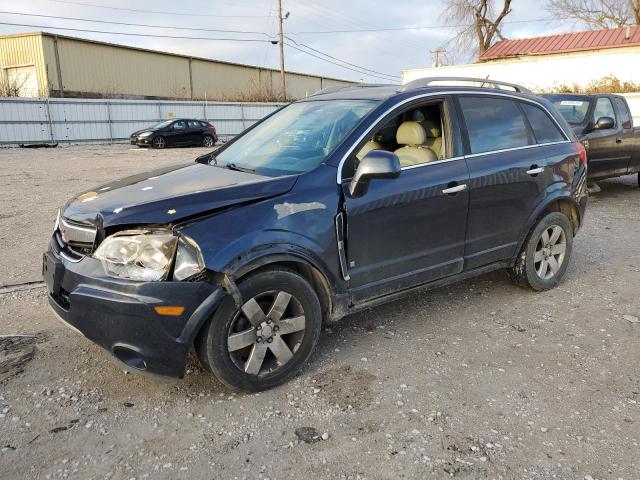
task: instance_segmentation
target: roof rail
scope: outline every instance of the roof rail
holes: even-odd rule
[[[314,93],[310,96],[324,95],[334,93],[345,90],[350,90],[362,88],[379,87],[385,87],[398,86],[391,84],[371,84],[360,83],[356,84],[343,86],[334,86],[325,88]]]
[[[400,87],[399,91],[402,92],[414,89],[427,87],[434,83],[439,82],[464,83],[479,83],[481,87],[487,88],[504,89],[500,87],[506,87],[520,93],[531,93],[531,91],[520,85],[486,78],[485,79],[468,77],[428,77],[426,78],[416,79]],[[490,87],[485,87],[485,85],[490,85]]]

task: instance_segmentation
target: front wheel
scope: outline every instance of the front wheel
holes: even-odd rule
[[[552,212],[542,218],[531,233],[522,248],[515,265],[508,270],[511,280],[519,286],[528,287],[537,291],[547,290],[555,287],[562,279],[567,269],[572,250],[573,240],[573,229],[570,221],[564,214],[557,212]]]
[[[196,350],[202,364],[227,386],[233,389],[249,391],[259,391],[274,387],[291,379],[304,365],[312,353],[318,341],[321,329],[322,315],[319,299],[311,285],[299,275],[288,269],[276,268],[260,272],[241,281],[238,286],[242,299],[242,306],[238,309],[231,297],[227,296],[199,335],[196,344]]]
[[[162,149],[166,148],[166,142],[165,138],[161,136],[157,136],[152,140],[152,144],[151,144],[153,148]]]

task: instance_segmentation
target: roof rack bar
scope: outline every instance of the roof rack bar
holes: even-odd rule
[[[345,90],[351,90],[363,88],[378,87],[384,87],[397,86],[392,84],[375,84],[357,83],[359,84],[336,86],[328,87],[320,90],[310,95],[311,96],[323,95],[327,94],[334,93]]]
[[[414,89],[427,87],[436,82],[456,82],[479,83],[481,87],[485,87],[485,85],[492,85],[488,88],[500,89],[500,87],[508,87],[519,93],[531,93],[531,91],[521,85],[485,78],[486,79],[467,77],[428,77],[414,80],[400,87],[399,91],[403,92]]]

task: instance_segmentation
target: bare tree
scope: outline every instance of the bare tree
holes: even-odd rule
[[[628,0],[630,10],[631,10],[633,20],[636,25],[640,24],[640,0]]]
[[[0,73],[0,97],[18,97],[23,89],[26,79],[21,76],[17,77],[9,78],[6,76],[3,78]]]
[[[511,0],[445,0],[443,19],[447,25],[456,25],[459,29],[456,34],[447,44],[451,44],[457,52],[473,52],[476,57],[480,56],[499,39],[504,39],[501,30],[501,24],[505,18],[511,11]]]
[[[640,23],[640,0],[549,0],[548,7],[550,12],[557,17],[575,20],[591,28],[617,28],[632,23]]]

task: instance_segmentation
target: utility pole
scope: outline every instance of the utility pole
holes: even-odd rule
[[[282,0],[278,0],[278,9],[279,31],[279,38],[280,60],[280,77],[281,75],[280,94],[282,100],[286,100],[287,97],[286,94],[285,69],[284,64],[284,46],[283,23]]]
[[[435,67],[440,67],[442,66],[442,62],[441,58],[446,52],[446,51],[440,48],[437,49],[429,52],[431,53],[433,58],[433,62],[432,66]]]

